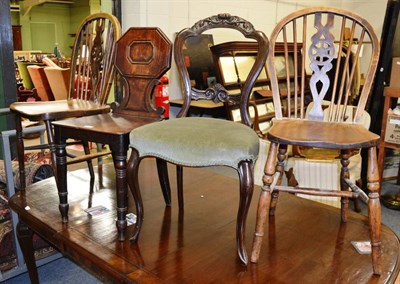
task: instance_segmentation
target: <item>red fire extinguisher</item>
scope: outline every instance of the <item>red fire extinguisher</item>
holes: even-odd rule
[[[168,83],[168,77],[163,75],[160,79],[160,83],[156,86],[155,91],[155,100],[156,108],[161,107],[163,107],[165,110],[164,114],[164,118],[169,118],[169,102]]]

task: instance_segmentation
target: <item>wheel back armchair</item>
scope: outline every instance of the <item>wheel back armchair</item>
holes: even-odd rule
[[[20,176],[24,176],[24,145],[22,137],[22,128],[21,121],[23,118],[33,121],[42,121],[46,126],[48,145],[45,145],[50,149],[52,158],[53,170],[55,165],[55,152],[54,137],[51,122],[55,120],[110,112],[110,107],[106,104],[115,73],[113,63],[115,47],[115,42],[121,37],[121,27],[116,17],[106,13],[97,13],[89,16],[83,21],[77,33],[72,53],[71,64],[71,74],[69,83],[68,98],[63,100],[30,103],[28,102],[18,102],[10,105],[10,109],[16,116],[17,146],[18,156],[20,171]],[[90,151],[86,140],[84,144],[85,154],[89,154]],[[94,179],[93,169],[90,161],[88,161],[89,168]],[[25,184],[21,181],[21,188],[25,189]]]
[[[132,150],[127,172],[129,185],[135,198],[138,219],[132,240],[137,241],[143,219],[143,206],[140,194],[138,179],[138,172],[140,160],[146,157],[156,157],[161,186],[167,206],[171,206],[171,197],[167,169],[167,161],[177,165],[178,203],[181,211],[183,208],[183,166],[195,167],[218,166],[228,166],[237,170],[240,181],[240,198],[237,219],[236,236],[239,258],[243,263],[247,263],[247,254],[244,241],[246,218],[253,191],[253,165],[258,156],[259,144],[259,138],[251,127],[252,123],[248,111],[249,97],[255,82],[265,64],[267,53],[267,40],[264,34],[254,29],[253,25],[247,21],[239,17],[226,14],[219,14],[199,21],[190,28],[185,29],[177,34],[174,45],[174,56],[180,78],[181,78],[184,102],[177,118],[149,124],[135,129],[130,133],[130,146]],[[197,39],[203,32],[214,29],[238,31],[247,38],[258,43],[259,51],[247,78],[244,82],[241,92],[235,95],[230,95],[219,83],[204,90],[199,90],[191,86],[191,80],[187,68],[188,61],[184,53],[188,39]],[[238,104],[242,112],[242,120],[243,124],[225,120],[202,117],[186,117],[191,101],[200,99],[218,102],[230,102]]]
[[[379,43],[376,35],[370,24],[357,14],[342,9],[326,7],[315,7],[294,12],[283,19],[277,24],[271,35],[267,68],[270,79],[275,109],[275,118],[266,137],[271,141],[263,181],[264,185],[259,199],[256,228],[253,245],[252,262],[258,261],[265,224],[268,215],[274,215],[279,191],[324,196],[341,196],[341,221],[346,222],[348,215],[348,198],[358,198],[368,203],[371,246],[372,252],[373,272],[377,274],[381,273],[380,211],[379,194],[379,178],[376,153],[376,147],[380,136],[368,131],[362,124],[362,117],[373,82],[379,55]],[[305,188],[281,185],[287,145],[338,150],[341,162],[340,190],[325,190],[318,188]],[[349,179],[349,158],[353,149],[365,148],[368,152],[368,165],[367,180],[368,196]],[[353,78],[356,73],[356,64],[350,64],[350,56],[360,57],[361,53],[365,68],[365,83],[359,96],[354,115],[349,119],[348,107],[354,82]],[[274,54],[274,48],[277,42],[283,42],[285,46],[293,43],[295,49],[302,45],[301,59],[294,58],[294,65],[290,67],[286,51],[284,61],[278,61]],[[308,84],[314,103],[307,116],[305,110],[305,90]],[[328,111],[324,118],[323,100],[329,100]],[[306,70],[312,75],[307,81]],[[280,100],[283,95],[286,100]],[[336,60],[336,67],[332,62]],[[348,52],[344,53],[345,48]]]

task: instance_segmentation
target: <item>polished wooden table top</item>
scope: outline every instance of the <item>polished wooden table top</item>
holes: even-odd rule
[[[88,174],[86,169],[69,173],[69,223],[62,224],[58,207],[59,200],[54,179],[44,180],[29,187],[25,193],[15,194],[8,203],[29,226],[51,242],[63,253],[102,279],[114,282],[143,283],[393,283],[399,271],[399,240],[389,228],[382,226],[383,255],[383,274],[379,277],[373,276],[370,255],[359,255],[350,242],[368,240],[369,229],[367,217],[351,213],[347,224],[341,224],[338,209],[287,194],[281,194],[276,216],[268,223],[259,263],[242,267],[236,254],[235,230],[238,196],[238,179],[219,174],[207,169],[185,168],[184,179],[185,210],[180,212],[175,197],[171,207],[165,207],[157,176],[155,160],[148,158],[141,163],[139,181],[142,187],[145,218],[138,244],[131,244],[128,238],[134,226],[128,226],[126,239],[123,243],[117,240],[117,229],[115,225],[116,207],[115,179],[112,165],[107,164],[104,170],[103,187],[97,186],[93,195],[89,196]],[[257,186],[248,218],[247,227],[247,242],[249,251],[256,218],[256,201],[260,190]],[[97,217],[90,216],[83,210],[99,205],[106,207],[109,211]],[[132,212],[134,206],[130,196],[128,212]],[[173,189],[176,182],[171,178]],[[175,172],[171,166],[171,176]]]

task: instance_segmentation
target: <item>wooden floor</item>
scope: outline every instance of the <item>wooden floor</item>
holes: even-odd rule
[[[185,210],[180,212],[174,195],[172,208],[165,208],[155,169],[155,160],[147,159],[141,163],[140,177],[145,213],[144,223],[138,244],[117,241],[113,169],[107,164],[103,185],[89,199],[88,190],[88,174],[86,170],[73,171],[68,178],[70,210],[68,226],[61,224],[58,208],[58,196],[53,178],[33,185],[25,195],[15,196],[9,201],[44,236],[51,241],[64,253],[81,265],[96,273],[98,277],[114,282],[165,283],[393,283],[399,271],[399,241],[393,232],[385,226],[382,227],[383,257],[383,274],[379,277],[373,276],[370,255],[359,255],[350,242],[367,240],[369,233],[366,217],[352,213],[347,224],[340,224],[339,210],[286,194],[281,194],[275,218],[271,218],[267,228],[259,263],[241,267],[236,253],[235,226],[238,201],[238,180],[204,169],[184,168]],[[249,254],[255,222],[255,209],[260,189],[256,187],[247,223],[247,246]],[[92,218],[83,210],[99,204],[109,208],[111,212]],[[175,170],[171,166],[170,176],[175,177]],[[174,178],[170,178],[173,190],[175,186]],[[130,205],[129,212],[135,211]],[[133,230],[130,225],[128,234]]]

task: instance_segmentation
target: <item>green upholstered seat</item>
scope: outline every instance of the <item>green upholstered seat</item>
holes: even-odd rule
[[[130,146],[138,151],[140,157],[150,156],[157,157],[172,163],[187,166],[192,166],[196,167],[222,165],[229,166],[237,169],[239,162],[246,160],[255,162],[258,156],[259,146],[259,138],[253,129],[243,124],[225,120],[199,117],[187,117],[152,123],[135,129],[130,133]]]

